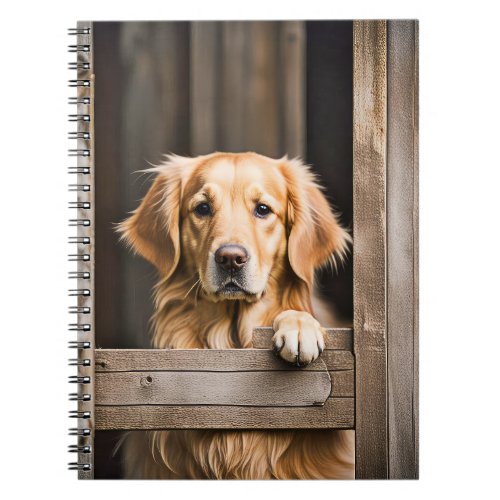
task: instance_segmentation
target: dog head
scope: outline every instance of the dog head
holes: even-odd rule
[[[180,266],[188,275],[199,278],[203,295],[213,301],[228,300],[244,300],[251,302],[261,299],[272,278],[278,279],[282,273],[289,272],[312,288],[314,277],[314,270],[338,256],[344,256],[351,238],[339,224],[309,169],[298,160],[281,159],[275,160],[253,153],[216,153],[194,158],[169,157],[166,163],[154,169],[157,175],[149,191],[136,211],[119,226],[123,236],[135,251],[155,265],[163,279],[168,280]]]

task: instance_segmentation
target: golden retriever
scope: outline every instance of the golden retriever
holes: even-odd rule
[[[324,332],[313,312],[312,302],[315,270],[338,257],[343,258],[352,239],[338,222],[309,168],[297,159],[273,159],[254,153],[215,153],[194,158],[187,158],[171,155],[164,164],[153,169],[157,175],[149,191],[135,212],[120,225],[121,236],[135,251],[156,266],[160,275],[155,290],[154,332],[152,341],[155,348],[251,348],[252,331],[255,326],[272,325],[275,331],[274,348],[284,360],[304,366],[316,359],[324,348]],[[302,479],[325,478],[352,478],[354,474],[353,432],[328,430],[282,431],[278,430],[232,431],[206,430],[163,430],[150,432],[133,432],[126,438],[124,457],[126,476],[132,478]]]

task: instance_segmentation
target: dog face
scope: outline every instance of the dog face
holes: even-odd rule
[[[276,160],[252,153],[236,154],[216,153],[192,159],[170,157],[166,164],[155,169],[158,174],[150,190],[137,210],[119,227],[125,238],[133,248],[156,266],[164,278],[168,279],[179,266],[183,266],[187,274],[199,279],[203,293],[208,300],[244,300],[251,302],[259,300],[272,280],[279,282],[281,274],[291,271],[294,276],[312,286],[315,269],[331,259],[334,254],[343,255],[351,238],[340,226],[308,168],[296,160],[281,159]]]
[[[205,293],[211,300],[232,299],[258,300],[265,290],[271,271],[283,261],[286,253],[286,185],[278,170],[258,156],[216,157],[208,160],[194,171],[186,184],[181,210],[182,224],[181,237],[188,267],[197,270]]]

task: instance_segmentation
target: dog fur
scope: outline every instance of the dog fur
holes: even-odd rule
[[[136,252],[155,265],[159,273],[159,280],[154,290],[155,302],[152,343],[154,348],[250,348],[252,331],[255,326],[272,325],[276,333],[273,338],[274,346],[284,360],[304,366],[318,357],[324,348],[324,331],[313,312],[314,272],[320,267],[344,259],[351,237],[340,225],[309,168],[297,159],[271,159],[255,153],[215,153],[194,158],[168,156],[164,164],[152,169],[156,176],[151,188],[137,209],[119,228],[123,238]],[[270,431],[162,430],[149,432],[140,431],[129,433],[124,446],[125,476],[131,478],[222,479],[331,479],[354,478],[354,452],[353,431],[316,430]],[[217,249],[235,245],[246,253],[243,268],[222,268],[217,258]]]

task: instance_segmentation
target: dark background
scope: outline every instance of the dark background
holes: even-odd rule
[[[352,227],[352,22],[343,21],[281,22],[206,22],[96,23],[94,31],[95,99],[96,262],[95,266],[96,314],[96,344],[102,348],[149,348],[148,322],[152,312],[151,293],[156,277],[154,268],[119,244],[113,225],[122,220],[136,207],[149,188],[150,179],[135,172],[160,161],[164,152],[192,156],[216,151],[254,151],[271,157],[300,156],[318,173],[332,206],[342,213],[341,220],[346,227]],[[334,304],[344,321],[352,321],[352,258],[334,275],[323,273],[320,277],[320,289],[325,298]],[[112,459],[112,450],[121,433],[108,431],[95,433],[95,477],[107,478],[120,477],[119,453]]]

